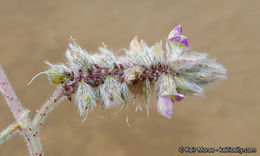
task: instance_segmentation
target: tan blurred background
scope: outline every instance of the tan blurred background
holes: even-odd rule
[[[128,48],[130,40],[136,35],[145,40],[150,45],[166,37],[173,27],[179,24],[183,25],[184,33],[189,39],[190,45],[195,51],[208,52],[210,56],[217,57],[219,62],[223,64],[228,70],[228,79],[219,83],[211,85],[206,88],[206,96],[201,98],[188,97],[183,101],[174,105],[174,117],[170,120],[164,118],[157,113],[154,106],[151,110],[150,120],[146,118],[146,113],[135,113],[133,106],[128,117],[132,128],[128,127],[125,121],[125,111],[115,115],[116,110],[103,111],[99,109],[89,115],[86,123],[81,123],[83,118],[78,115],[74,103],[66,101],[60,104],[56,110],[50,114],[41,131],[43,147],[46,156],[148,156],[171,155],[192,155],[190,154],[180,154],[178,150],[179,146],[194,146],[215,147],[224,146],[255,147],[260,151],[260,126],[259,122],[260,114],[259,96],[260,82],[259,77],[260,73],[260,38],[260,2],[256,0],[235,0],[229,1],[225,0],[167,1],[151,0],[141,1],[134,0],[130,1],[102,1],[86,0],[66,1],[58,0],[54,1],[16,0],[7,1],[1,0],[0,4],[0,63],[4,68],[11,83],[24,106],[32,110],[31,117],[35,114],[34,110],[38,109],[55,87],[48,82],[45,76],[39,77],[31,86],[27,86],[28,81],[37,73],[45,70],[46,66],[43,61],[48,60],[53,63],[65,61],[64,54],[71,35],[88,51],[96,51],[99,45],[103,42],[107,44],[115,51],[121,48]],[[28,156],[28,151],[21,135],[16,135],[0,146],[0,156]],[[1,95],[0,102],[0,130],[15,120]],[[259,155],[259,153],[249,155]]]

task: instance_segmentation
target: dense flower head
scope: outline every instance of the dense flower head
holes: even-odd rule
[[[209,59],[206,54],[191,51],[188,41],[186,36],[182,35],[182,26],[180,25],[171,31],[166,41],[164,50],[161,41],[150,47],[142,40],[140,42],[136,36],[131,42],[129,50],[125,50],[125,56],[115,56],[113,52],[104,45],[99,48],[99,53],[91,54],[82,49],[75,41],[69,44],[69,48],[66,52],[66,56],[68,60],[68,66],[61,64],[55,65],[48,63],[50,67],[47,73],[51,82],[64,87],[64,94],[70,101],[72,94],[75,94],[75,101],[79,109],[80,114],[84,115],[88,110],[92,110],[99,104],[108,109],[114,106],[121,105],[127,105],[129,100],[129,93],[135,97],[144,99],[148,107],[149,105],[152,91],[155,91],[157,101],[157,109],[159,113],[167,118],[171,118],[173,113],[172,111],[174,103],[183,99],[185,95],[202,95],[204,91],[202,86],[211,82],[225,78],[226,73],[226,69],[214,59]]]

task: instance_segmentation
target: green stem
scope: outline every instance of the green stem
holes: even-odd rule
[[[2,140],[4,140],[14,132],[20,128],[19,124],[18,123],[14,123],[10,125],[5,129],[1,132],[0,137],[0,143],[4,141]]]

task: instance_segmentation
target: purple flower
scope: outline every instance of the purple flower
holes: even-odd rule
[[[157,111],[163,116],[169,119],[171,119],[173,114],[173,105],[175,102],[176,101],[181,101],[184,97],[183,95],[179,94],[172,95],[168,94],[163,94],[159,97],[157,107]]]
[[[176,94],[175,96],[174,94],[174,98],[176,101],[180,101],[184,99],[184,96],[181,94]]]
[[[158,100],[157,109],[158,112],[163,116],[169,119],[172,118],[172,113],[173,115],[172,111],[174,102],[174,99],[169,95],[161,95]]]
[[[168,40],[169,42],[174,44],[174,46],[177,42],[177,46],[181,47],[185,47],[189,48],[189,46],[188,41],[186,36],[182,35],[182,27],[183,26],[179,25],[173,29],[170,33],[168,37]]]

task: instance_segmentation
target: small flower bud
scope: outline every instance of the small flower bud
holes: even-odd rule
[[[50,66],[50,69],[46,72],[49,78],[52,82],[56,84],[60,84],[65,81],[65,78],[68,77],[66,73],[69,73],[69,69],[64,65],[63,64],[55,65],[52,64],[48,62],[44,62]]]
[[[59,84],[64,81],[66,76],[64,75],[66,74],[61,74],[54,70],[50,70],[49,69],[48,74],[52,82],[56,84]]]

